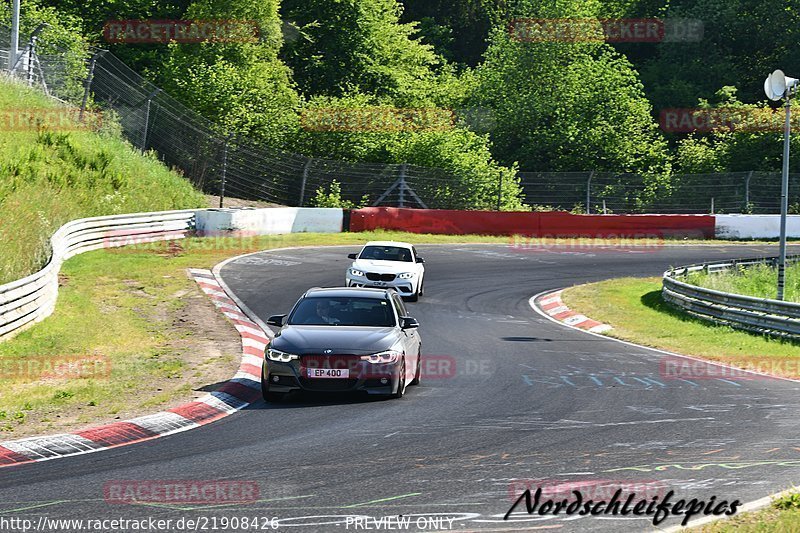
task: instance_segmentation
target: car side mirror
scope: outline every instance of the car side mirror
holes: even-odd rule
[[[267,321],[267,324],[271,326],[281,327],[283,326],[283,322],[287,315],[286,314],[282,314],[280,315],[274,315],[269,317]]]
[[[413,329],[419,327],[419,322],[415,318],[408,316],[404,316],[406,317],[401,317],[401,329]]]
[[[416,260],[417,263],[424,264],[425,262],[425,260],[423,258],[419,257],[417,257]]]
[[[350,253],[349,255],[348,253],[348,258],[354,260],[356,260],[358,254],[354,253]]]

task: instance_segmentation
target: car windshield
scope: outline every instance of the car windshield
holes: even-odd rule
[[[361,253],[359,259],[385,260],[389,261],[412,262],[412,254],[410,249],[402,247],[390,246],[366,246]]]
[[[350,297],[310,297],[302,299],[289,318],[288,325],[325,325],[348,326],[386,327],[396,326],[395,318],[390,304],[386,299]]]

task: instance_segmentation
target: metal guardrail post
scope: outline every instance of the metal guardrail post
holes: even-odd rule
[[[743,212],[749,212],[750,208],[750,187],[751,179],[753,175],[753,171],[749,171],[746,177],[745,182],[745,202]]]
[[[308,158],[303,170],[301,186],[298,207],[303,207],[304,200],[305,196],[305,192],[307,181],[311,166],[313,162],[313,158]]]
[[[591,185],[592,181],[595,171],[591,170],[587,181],[586,196],[586,214],[591,214]]]
[[[153,99],[161,90],[160,88],[157,88],[149,94],[146,101],[145,120],[140,145],[140,149],[143,154],[146,149],[146,145],[149,127],[151,103]]]
[[[223,208],[225,193],[226,182],[227,172],[228,150],[228,144],[231,137],[230,135],[224,140],[223,151],[223,156],[222,169],[221,182],[219,204],[219,208]]]
[[[96,63],[98,58],[103,54],[107,52],[107,50],[99,50],[91,57],[86,81],[85,82],[84,93],[82,98],[82,102],[79,115],[79,119],[82,123],[84,119],[84,115],[88,102],[88,100],[91,89],[91,85],[93,81]]]

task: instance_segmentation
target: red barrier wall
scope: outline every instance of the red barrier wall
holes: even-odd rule
[[[378,229],[396,230],[417,233],[448,234],[519,235],[541,237],[562,237],[575,236],[598,237],[674,237],[715,238],[715,218],[709,215],[576,215],[565,212],[512,212],[433,210],[376,207],[352,210],[350,214],[350,231],[357,232]]]

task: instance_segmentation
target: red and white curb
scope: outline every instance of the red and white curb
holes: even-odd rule
[[[550,317],[569,326],[596,333],[603,333],[612,329],[611,325],[604,324],[591,319],[583,315],[570,310],[564,303],[561,298],[562,290],[546,293],[535,298],[532,302],[535,306],[545,314]]]
[[[218,389],[192,402],[154,414],[71,433],[33,437],[10,441],[0,442],[0,467],[15,465],[89,453],[149,440],[199,427],[229,415],[256,401],[261,397],[260,378],[264,350],[270,339],[271,333],[264,330],[246,315],[222,287],[211,271],[189,268],[189,273],[204,293],[209,296],[219,310],[233,322],[242,339],[242,360],[238,371],[230,380]]]

